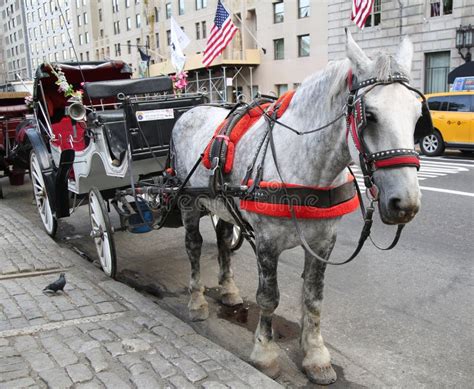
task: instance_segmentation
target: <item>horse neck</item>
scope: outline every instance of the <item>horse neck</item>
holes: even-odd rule
[[[329,127],[315,133],[303,136],[289,135],[287,130],[280,128],[274,131],[276,143],[282,154],[287,154],[285,170],[290,169],[296,183],[323,186],[338,185],[346,180],[346,168],[351,159],[346,140],[345,116]],[[333,120],[342,113],[347,95],[345,91],[332,98],[327,94],[321,93],[320,87],[316,84],[314,88],[306,88],[300,92],[305,96],[295,96],[295,104],[289,112],[282,117],[282,122],[302,131],[307,131],[325,125]]]

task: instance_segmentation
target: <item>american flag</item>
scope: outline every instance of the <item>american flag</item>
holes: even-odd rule
[[[361,29],[363,29],[366,21],[369,16],[373,6],[374,0],[353,0],[352,9],[351,20],[353,20],[356,25]]]
[[[203,63],[207,68],[213,61],[225,48],[232,39],[238,29],[233,23],[231,17],[225,8],[219,0],[217,5],[217,9],[212,28],[203,55]]]

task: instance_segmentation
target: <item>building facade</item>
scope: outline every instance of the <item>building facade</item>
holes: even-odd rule
[[[350,20],[351,2],[344,0],[337,0],[329,3],[328,8],[328,56],[329,60],[341,58],[345,55],[344,51],[345,45],[344,27],[348,27],[353,34],[354,38],[369,56],[374,55],[381,50],[394,53],[403,37],[408,34],[414,45],[414,58],[412,70],[412,84],[426,93],[448,90],[448,72],[464,63],[456,47],[456,29],[460,26],[474,25],[474,2],[470,0],[447,1],[441,0],[375,0],[374,8],[371,13],[363,30],[359,30]]]
[[[165,21],[160,23],[160,36],[168,37],[170,26],[167,16],[172,15],[182,27],[191,40],[191,44],[184,50],[187,60],[185,68],[189,73],[191,82],[207,89],[225,88],[227,100],[234,100],[237,95],[242,94],[248,97],[254,96],[256,92],[280,94],[299,85],[307,76],[323,67],[327,62],[327,1],[305,0],[280,1],[230,0],[222,2],[233,16],[233,22],[240,29],[222,55],[215,59],[209,68],[202,66],[202,54],[205,48],[207,37],[212,27],[217,3],[217,0],[169,0],[164,2]],[[169,73],[174,71],[168,60],[150,67],[152,74]],[[167,47],[167,40],[160,39],[160,45]],[[161,54],[169,58],[169,53],[162,49]]]
[[[29,49],[29,53],[33,76],[36,68],[43,62],[54,62],[75,61],[71,41],[75,34],[71,28],[71,17],[70,6],[71,0],[24,0],[25,15],[26,23],[26,36],[27,40],[26,44]]]
[[[28,47],[28,38],[26,34],[25,3],[21,0],[0,0],[0,12],[2,19],[2,28],[0,48],[3,57],[0,64],[0,85],[17,80],[17,75],[26,79],[30,78],[31,74],[31,64]]]

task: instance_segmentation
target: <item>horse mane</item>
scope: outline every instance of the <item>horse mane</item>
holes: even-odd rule
[[[313,105],[320,104],[321,99],[325,98],[329,105],[326,109],[333,105],[341,94],[348,91],[347,77],[351,68],[355,73],[355,68],[349,59],[345,58],[346,59],[330,61],[326,67],[315,73],[309,76],[303,81],[293,99],[293,102],[304,103],[301,108],[306,109],[310,109],[309,102]],[[397,60],[395,56],[382,52],[373,59],[369,68],[364,70],[362,74],[355,74],[359,79],[359,81],[373,77],[383,80],[387,80],[391,74],[399,73],[409,78],[409,73]]]
[[[329,102],[332,103],[333,101],[342,91],[347,90],[347,75],[350,68],[350,62],[347,58],[343,60],[330,61],[326,67],[311,75],[304,79],[295,94],[292,103],[301,103],[305,100],[314,104],[324,97],[330,96]]]

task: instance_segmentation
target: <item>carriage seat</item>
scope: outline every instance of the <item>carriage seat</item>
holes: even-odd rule
[[[52,130],[55,137],[52,143],[63,150],[73,149],[77,152],[83,151],[87,147],[89,139],[86,136],[86,126],[84,122],[77,122],[75,133],[71,119],[67,116],[63,116],[61,120],[51,125]]]
[[[97,99],[117,96],[117,94],[122,93],[125,95],[138,95],[158,93],[171,92],[173,91],[173,84],[170,77],[153,77],[149,78],[114,80],[87,82],[84,85],[84,90],[90,99]]]

